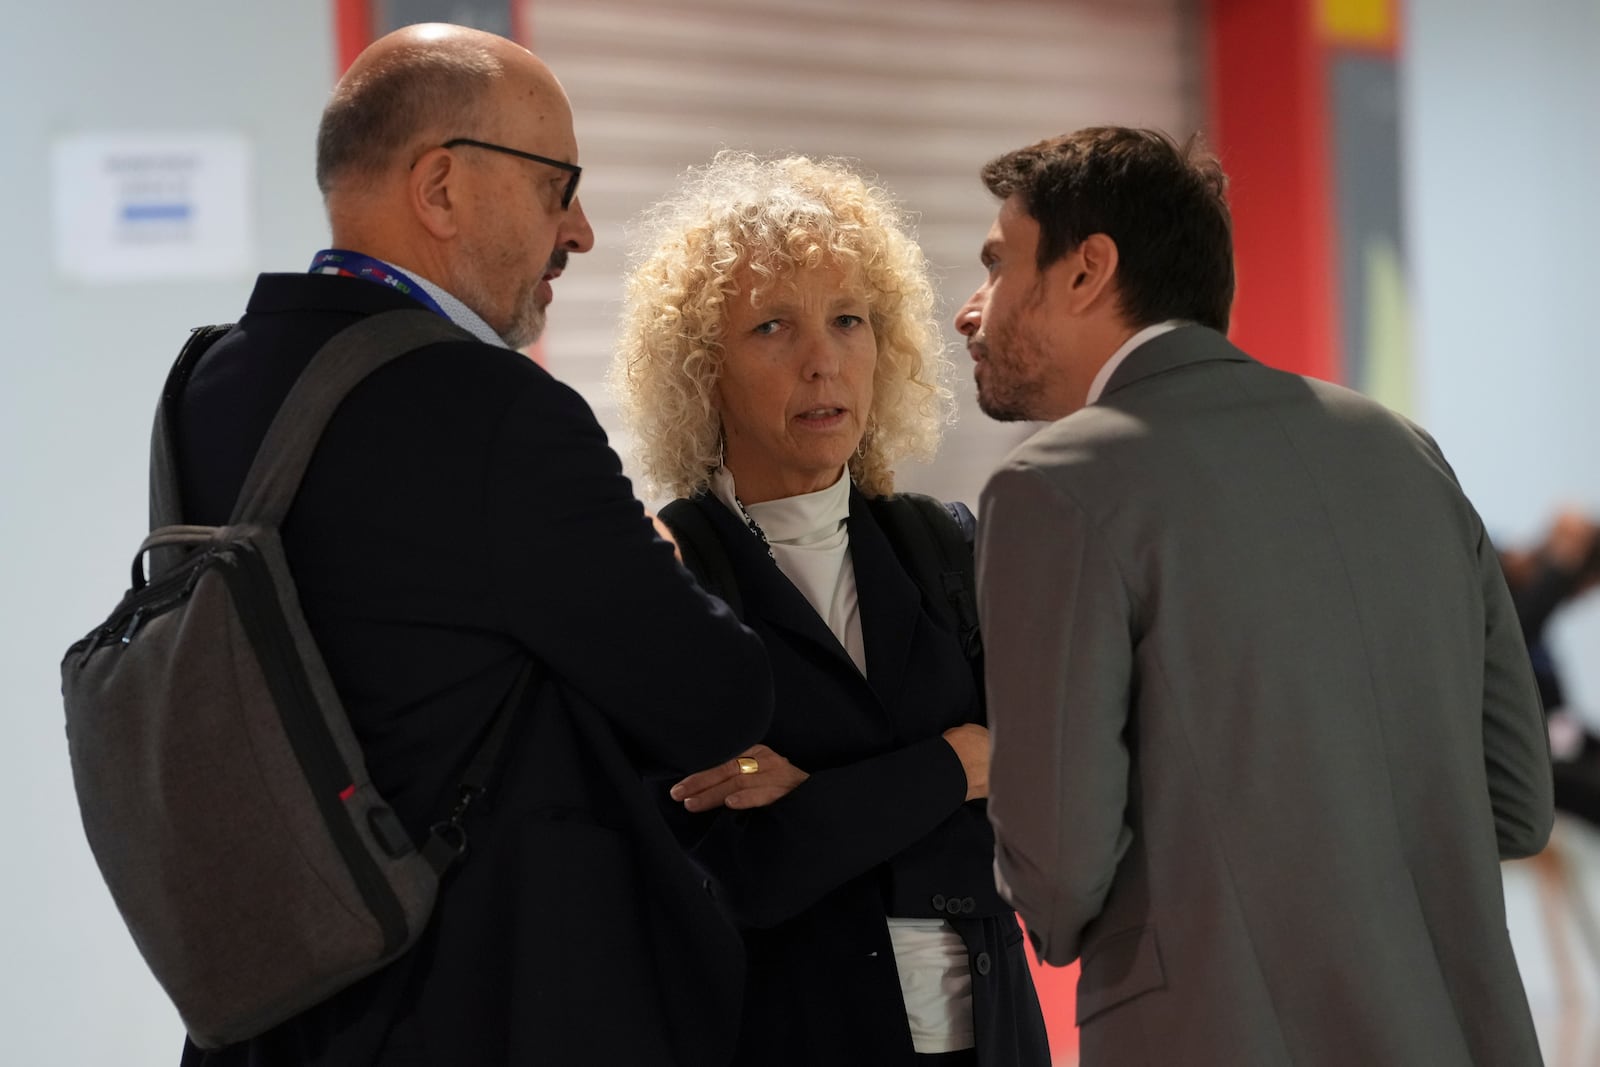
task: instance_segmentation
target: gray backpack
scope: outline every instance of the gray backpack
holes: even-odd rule
[[[68,650],[61,669],[72,772],[85,831],[101,872],[145,960],[174,1003],[195,1045],[216,1048],[258,1035],[398,957],[414,943],[427,922],[442,875],[466,850],[463,815],[480,795],[532,668],[525,668],[479,744],[454,805],[419,848],[369,780],[357,741],[303,616],[278,533],[324,426],[347,393],[378,367],[425,344],[468,337],[439,315],[406,309],[372,316],[340,332],[318,352],[292,388],[260,445],[227,527],[181,525],[170,412],[201,353],[228,327],[196,329],[172,370],[157,413],[151,461],[152,531],[134,558],[132,587],[107,620]]]

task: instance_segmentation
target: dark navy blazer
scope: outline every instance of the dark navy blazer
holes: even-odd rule
[[[189,1048],[186,1064],[359,1064],[380,1005],[392,1000],[399,1020],[382,1063],[726,1064],[739,1011],[740,944],[660,818],[637,769],[675,776],[727,759],[762,735],[770,715],[769,671],[759,641],[718,601],[701,592],[654,532],[583,399],[519,353],[471,341],[434,344],[387,365],[358,386],[331,419],[282,532],[308,621],[362,742],[371,776],[416,837],[444,813],[467,756],[526,661],[540,665],[506,749],[491,805],[470,824],[471,854],[445,885],[431,925],[413,956],[250,1043],[207,1056]],[[288,386],[324,340],[362,316],[415,303],[366,280],[316,275],[263,275],[237,328],[205,355],[184,395],[177,428],[186,518],[209,525],[225,522],[254,451]],[[710,679],[682,669],[710,659],[719,665]]]

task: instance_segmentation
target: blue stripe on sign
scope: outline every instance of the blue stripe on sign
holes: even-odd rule
[[[191,205],[183,203],[174,204],[126,204],[122,210],[123,221],[159,221],[187,219],[191,213]]]

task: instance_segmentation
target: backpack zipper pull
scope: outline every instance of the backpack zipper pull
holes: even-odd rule
[[[122,645],[126,646],[130,644],[142,618],[144,612],[143,608],[138,608],[134,613],[129,623],[120,640]]]

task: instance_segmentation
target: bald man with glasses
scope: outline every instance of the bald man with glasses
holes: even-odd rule
[[[719,602],[700,591],[653,528],[585,401],[517,350],[537,339],[568,256],[591,248],[594,236],[576,193],[581,170],[568,100],[546,66],[512,41],[461,27],[424,24],[389,34],[363,53],[335,88],[319,129],[317,172],[333,235],[306,273],[262,275],[238,324],[203,354],[177,401],[175,434],[186,522],[224,525],[251,460],[290,386],[324,343],[348,326],[398,310],[448,335],[396,359],[360,382],[331,419],[283,527],[284,546],[308,622],[361,743],[370,776],[416,842],[449,813],[454,788],[500,705],[530,671],[482,810],[472,811],[470,852],[445,880],[427,931],[401,960],[265,1034],[219,1051],[185,1047],[185,1067],[571,1063],[727,1064],[737,1030],[743,959],[738,939],[654,812],[643,776],[672,779],[732,757],[763,736],[771,713],[771,676],[759,641]],[[709,656],[721,666],[714,677],[678,668]]]

